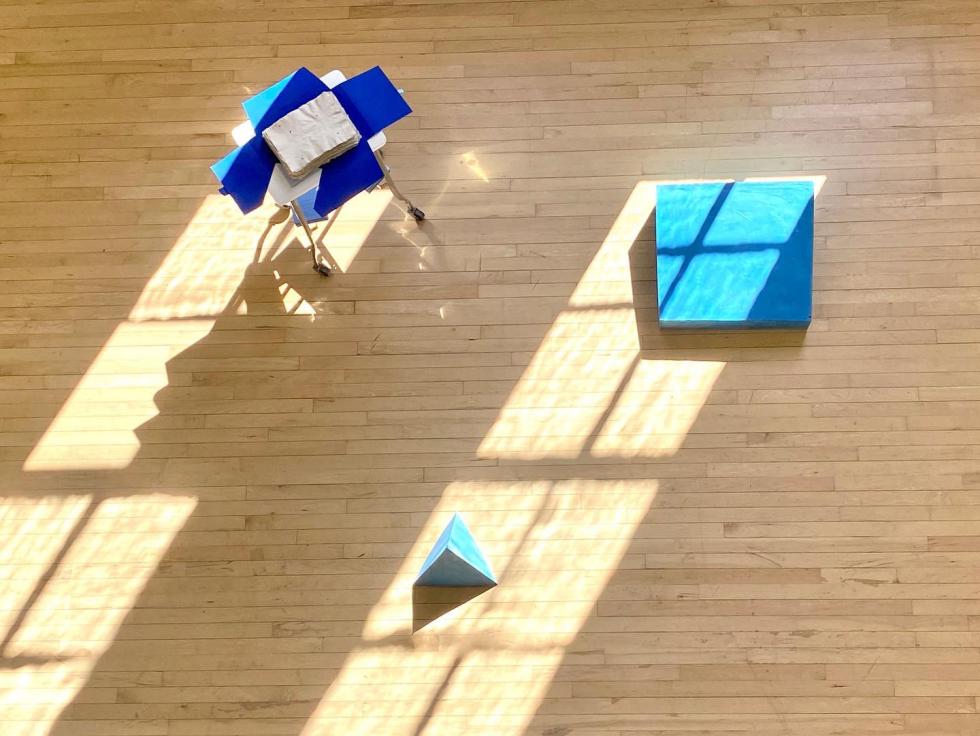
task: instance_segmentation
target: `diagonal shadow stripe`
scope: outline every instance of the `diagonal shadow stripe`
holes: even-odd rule
[[[0,656],[4,653],[19,631],[40,597],[47,585],[52,579],[71,548],[91,519],[101,500],[89,499],[86,506],[75,523],[71,531],[65,539],[57,553],[47,566],[44,572],[36,582],[29,596],[19,609],[15,618],[0,643]],[[14,658],[6,661],[16,661],[24,658]]]

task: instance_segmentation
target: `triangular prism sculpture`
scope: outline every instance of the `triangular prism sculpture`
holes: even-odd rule
[[[423,564],[415,583],[416,586],[465,587],[490,587],[498,584],[489,565],[459,514],[455,514],[445,528]]]

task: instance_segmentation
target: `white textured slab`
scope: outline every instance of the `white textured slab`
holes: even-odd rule
[[[279,119],[263,132],[264,139],[291,177],[301,178],[324,163],[354,147],[360,140],[359,133],[332,92],[327,91]]]

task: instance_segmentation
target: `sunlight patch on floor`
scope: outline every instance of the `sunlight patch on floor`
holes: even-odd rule
[[[519,458],[525,460],[578,457],[583,451],[619,387],[628,377],[639,351],[633,308],[599,308],[587,311],[566,311],[559,315],[480,446],[480,458]]]
[[[370,192],[363,192],[347,202],[334,216],[334,221],[330,224],[324,239],[325,246],[320,249],[326,252],[333,267],[345,274],[349,270],[361,249],[393,198],[391,190],[386,188],[377,188]],[[325,227],[323,223],[319,223],[318,228]],[[320,240],[316,230],[314,234]]]
[[[569,300],[569,307],[559,314],[478,450],[480,458],[504,458],[531,461],[549,458],[573,459],[585,453],[598,457],[658,457],[674,453],[686,435],[725,365],[721,362],[641,360],[629,253],[649,222],[656,203],[656,182],[638,182]]]
[[[207,335],[233,298],[254,255],[255,246],[267,221],[262,216],[242,217],[230,198],[214,194],[207,197],[158,270],[146,285],[127,319],[118,325],[24,463],[24,471],[92,469],[114,469],[127,467],[141,446],[134,430],[159,413],[153,397],[168,384],[167,362]]]
[[[223,313],[234,295],[248,267],[253,261],[256,243],[268,222],[261,212],[243,217],[231,198],[216,194],[207,197],[161,265],[144,288],[129,316],[129,321],[166,320],[217,316]]]
[[[9,575],[3,580],[0,600],[18,600],[13,618],[6,617],[0,672],[0,723],[5,736],[44,736],[85,684],[97,660],[111,646],[119,628],[174,539],[196,506],[196,498],[156,494],[111,498],[99,502],[86,514],[91,498],[40,499],[10,498],[0,501],[4,518],[20,520],[3,524],[12,531],[0,551],[3,567],[19,574],[30,571],[29,579],[11,581]],[[44,551],[32,566],[7,567],[24,554],[25,550]],[[48,565],[57,563],[45,578]]]
[[[214,321],[197,319],[168,322],[124,322],[118,326],[65,403],[39,443],[35,446],[24,465],[25,471],[80,469],[107,469],[127,467],[140,448],[140,442],[134,431],[159,413],[154,396],[169,383],[166,363],[210,332]]]
[[[303,736],[388,734],[392,736],[447,736],[462,729],[469,733],[519,735],[534,715],[556,671],[592,609],[594,602],[617,570],[636,529],[653,500],[658,485],[656,480],[577,480],[506,482],[457,482],[449,485],[399,572],[365,623],[362,646],[352,653],[303,732]],[[465,603],[412,635],[412,583],[425,556],[454,510],[462,513],[498,576],[499,586]],[[488,682],[487,669],[498,674]]]
[[[168,384],[167,362],[210,333],[216,318],[228,307],[254,255],[255,246],[267,221],[259,216],[243,218],[230,198],[214,195],[208,196],[155,274],[148,282],[127,319],[118,325],[24,463],[24,471],[126,468],[141,447],[134,430],[159,413],[153,397]]]
[[[28,601],[37,582],[57,555],[92,500],[89,495],[71,495],[73,496],[7,497],[0,499],[0,579],[2,583],[0,590],[0,639],[6,637],[23,607]]]
[[[632,374],[598,433],[591,448],[591,454],[597,457],[660,457],[672,455],[678,450],[689,432],[725,366],[724,362],[708,361],[690,361],[642,360],[637,362]]]
[[[602,591],[613,583],[626,554],[656,495],[659,481],[650,478],[596,479],[558,479],[450,482],[390,586],[372,610],[356,646],[303,731],[302,736],[367,736],[383,732],[391,736],[448,736],[452,734],[520,736],[539,709],[562,662],[588,661],[589,653],[574,651],[574,643]],[[557,317],[479,448],[478,457],[507,460],[516,475],[535,475],[531,461],[582,459],[576,469],[587,474],[590,458],[670,455],[679,448],[725,364],[683,360],[641,361],[628,255],[655,206],[655,183],[643,181],[635,188],[565,308]],[[462,513],[498,576],[499,585],[436,619],[413,634],[413,582],[423,559],[453,512]]]
[[[168,385],[167,363],[210,333],[217,318],[231,308],[236,314],[245,314],[244,302],[233,304],[244,277],[255,260],[271,259],[284,239],[271,244],[262,240],[271,228],[266,210],[244,218],[229,197],[214,195],[207,197],[154,276],[149,280],[127,319],[120,323],[25,461],[24,471],[119,469],[127,467],[141,447],[135,431],[159,412],[153,398]],[[392,199],[390,190],[378,190],[354,198],[344,207],[329,228],[327,241],[332,259],[343,272],[350,265]],[[285,313],[315,316],[317,307],[307,302],[288,282],[288,276],[274,272]],[[297,235],[290,220],[282,227]],[[261,240],[265,253],[255,253]]]

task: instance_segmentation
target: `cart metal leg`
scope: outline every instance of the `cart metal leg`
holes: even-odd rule
[[[385,182],[396,198],[405,203],[408,213],[417,221],[421,221],[425,219],[425,213],[417,207],[406,197],[401,193],[391,176],[389,167],[385,163],[382,152],[379,150],[372,151],[378,163],[382,170]]]
[[[312,261],[312,268],[322,275],[329,276],[331,272],[328,266],[319,261],[317,251],[317,246],[311,228],[302,211],[302,209],[297,200],[291,201],[291,208],[296,215],[307,235],[310,242]]]

